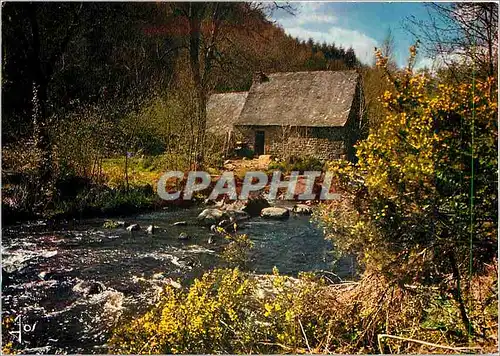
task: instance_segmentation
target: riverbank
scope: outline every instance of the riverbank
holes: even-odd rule
[[[10,196],[9,188],[3,189],[2,222],[6,226],[34,220],[47,220],[55,223],[67,220],[79,220],[93,218],[112,218],[118,216],[124,216],[143,212],[159,210],[168,207],[173,209],[190,207],[202,201],[200,197],[189,200],[178,199],[173,201],[162,200],[156,193],[151,185],[134,186],[128,189],[121,187],[111,188],[105,185],[88,185],[81,188],[74,196],[54,198],[42,207],[29,207],[18,203]]]
[[[52,195],[44,199],[37,199],[43,203],[33,203],[36,199],[30,199],[31,189],[25,182],[32,179],[21,174],[15,177],[6,179],[2,188],[2,209],[3,225],[9,225],[25,221],[42,219],[54,221],[77,219],[86,219],[94,217],[112,218],[121,215],[126,215],[168,208],[184,208],[192,206],[206,200],[216,185],[222,171],[213,171],[209,187],[194,194],[191,199],[185,200],[180,197],[174,200],[164,200],[157,194],[156,189],[157,180],[162,173],[156,166],[148,167],[147,172],[143,167],[145,158],[138,158],[132,166],[129,177],[130,181],[123,181],[123,177],[117,178],[121,162],[111,159],[106,161],[104,173],[105,180],[100,183],[96,183],[89,179],[75,176],[70,176],[60,180],[55,184]],[[293,198],[296,203],[301,203],[297,197],[306,191],[306,177],[299,176]],[[237,194],[241,194],[245,171],[236,170],[235,175],[235,187]],[[321,189],[320,183],[316,182],[312,189],[313,193],[317,195]],[[277,189],[279,201],[285,193],[286,187]],[[249,167],[255,164],[262,164],[258,159],[253,163],[240,162]],[[271,181],[274,171],[266,172],[269,181]],[[168,189],[181,189],[184,182],[182,183]],[[269,185],[261,192],[269,193]],[[223,196],[219,196],[218,200],[225,200]],[[229,168],[235,164],[227,163]]]

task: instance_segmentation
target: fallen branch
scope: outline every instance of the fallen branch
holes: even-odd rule
[[[266,342],[262,341],[257,343],[264,345],[274,346],[278,346],[286,350],[293,351],[294,349],[283,344],[274,342]]]
[[[428,342],[409,338],[386,334],[378,334],[377,337],[378,345],[380,353],[383,353],[381,342],[382,337],[383,338],[391,338],[404,341],[412,342],[428,346],[456,351],[458,351],[482,350],[482,348],[480,347],[454,347],[445,345],[441,345]]]
[[[310,347],[305,331],[301,322],[299,318],[298,320],[299,324],[301,328],[301,330],[305,340],[307,348],[310,354],[312,353]]]
[[[338,279],[340,283],[344,283],[344,281],[341,277],[334,273],[330,271],[322,270],[318,271],[317,272],[317,273],[328,274],[333,276]]]

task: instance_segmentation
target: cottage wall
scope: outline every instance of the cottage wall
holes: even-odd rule
[[[345,144],[344,127],[302,127],[260,126],[238,126],[237,129],[240,133],[244,141],[248,142],[251,148],[255,150],[254,144],[256,131],[264,131],[265,139],[265,146],[264,153],[271,155],[285,158],[291,156],[295,156],[299,157],[310,156],[324,160],[329,160],[343,158],[347,158],[347,152]]]

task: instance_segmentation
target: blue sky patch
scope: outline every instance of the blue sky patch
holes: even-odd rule
[[[374,47],[380,46],[386,37],[390,28],[395,41],[395,58],[399,66],[403,66],[407,62],[408,48],[417,40],[404,28],[410,16],[424,20],[428,18],[425,3],[370,2],[309,2],[295,2],[291,3],[297,10],[295,16],[280,10],[276,11],[272,17],[289,34],[303,40],[311,38],[318,42],[334,43],[346,49],[352,46],[358,58],[365,64],[374,64]],[[431,60],[421,55],[417,63],[417,67],[430,64]]]

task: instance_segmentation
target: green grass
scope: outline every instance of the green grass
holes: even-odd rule
[[[178,167],[182,166],[183,158],[177,155],[171,155],[163,154],[165,155],[136,157],[129,158],[127,163],[128,169],[128,180],[129,186],[138,187],[148,185],[155,187],[157,182],[162,174],[168,170],[179,169]],[[117,187],[126,186],[125,171],[125,157],[109,158],[103,160],[103,172],[105,176],[105,184],[112,188]]]

